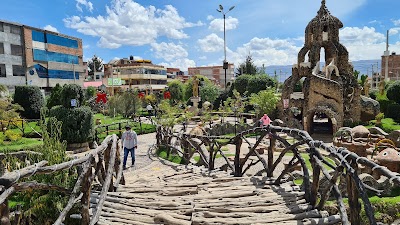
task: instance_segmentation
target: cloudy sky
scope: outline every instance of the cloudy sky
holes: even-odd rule
[[[222,0],[218,1],[200,0],[49,0],[22,1],[24,4],[16,4],[14,0],[0,0],[0,6],[3,10],[0,16],[0,20],[6,20],[46,29],[81,38],[84,46],[84,60],[96,54],[107,62],[115,58],[130,57],[149,59],[154,63],[170,67],[177,67],[186,72],[187,67],[211,65],[221,65],[224,58],[223,23],[222,14],[217,11],[218,5],[223,4],[225,13],[232,5],[236,7],[226,14],[226,30],[227,60],[236,65],[244,61],[247,55],[251,54],[256,65],[290,65],[296,62],[297,54],[304,42],[304,30],[308,22],[315,16],[321,4],[319,0]],[[340,34],[342,43],[349,49],[351,61],[379,59],[385,49],[386,31],[390,29],[390,50],[400,52],[400,0],[327,0],[327,5],[333,15],[339,18],[345,24]]]

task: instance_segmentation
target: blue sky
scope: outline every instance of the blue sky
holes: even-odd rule
[[[290,65],[296,62],[297,54],[304,42],[304,30],[308,22],[315,16],[321,4],[321,0],[222,0],[218,1],[198,0],[50,0],[19,1],[17,5],[14,0],[0,0],[2,11],[0,19],[16,22],[35,27],[44,28],[83,39],[84,56],[86,60],[95,54],[107,62],[113,59],[132,56],[151,60],[155,63],[170,67],[178,67],[185,71],[187,67],[211,65],[221,65],[224,58],[223,43],[223,25],[222,14],[216,11],[220,3],[224,6],[225,10],[232,6],[236,7],[227,14],[226,25],[227,60],[236,64],[243,62],[247,55],[251,54],[256,65]],[[374,59],[379,59],[385,49],[386,30],[390,29],[390,50],[400,52],[400,0],[327,0],[327,5],[332,14],[340,19],[345,26],[341,31],[341,42],[347,47],[352,61]]]

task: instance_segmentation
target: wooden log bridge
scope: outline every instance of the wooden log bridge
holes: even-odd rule
[[[327,212],[314,209],[304,198],[304,192],[300,191],[298,186],[288,183],[283,183],[278,186],[273,184],[275,179],[264,179],[260,177],[233,177],[224,171],[215,170],[210,172],[206,167],[182,166],[175,172],[158,177],[156,176],[140,178],[120,187],[116,192],[109,193],[106,197],[98,223],[100,225],[129,224],[171,224],[175,225],[196,224],[283,224],[287,225],[312,224],[332,224],[340,222],[339,215],[329,216]],[[98,193],[92,193],[91,198],[91,206],[94,210],[102,199]]]

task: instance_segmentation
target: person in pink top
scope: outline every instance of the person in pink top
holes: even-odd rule
[[[268,114],[264,114],[262,118],[261,119],[261,126],[267,126],[271,123],[271,119],[266,115]]]

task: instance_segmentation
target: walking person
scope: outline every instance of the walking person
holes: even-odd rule
[[[131,127],[128,125],[125,126],[126,131],[122,134],[122,137],[121,137],[124,149],[123,169],[124,169],[125,171],[126,167],[127,160],[129,153],[131,153],[132,163],[132,167],[134,166],[135,162],[135,150],[137,147],[137,135],[135,131],[131,130]]]
[[[260,125],[261,127],[266,126],[268,126],[271,122],[271,120],[266,113],[265,115],[264,113],[263,117],[261,117]]]

